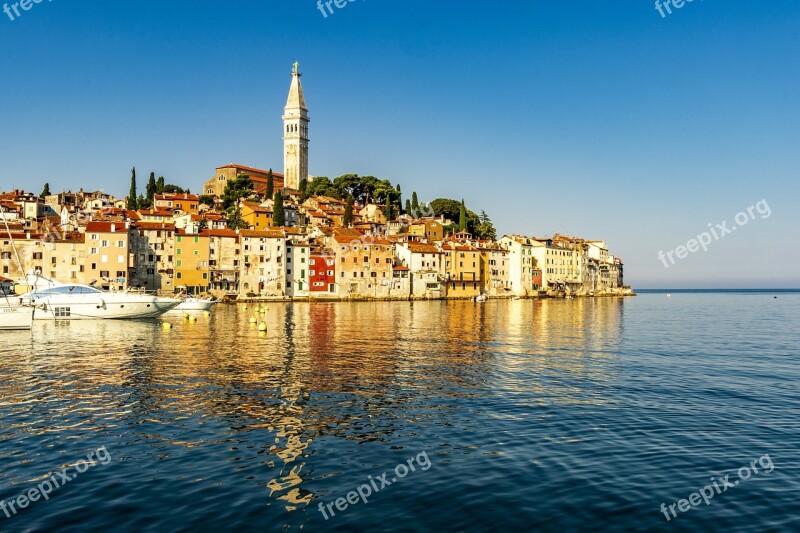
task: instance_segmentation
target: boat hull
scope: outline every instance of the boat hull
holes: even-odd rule
[[[19,330],[31,330],[34,312],[32,307],[4,305],[0,307],[0,331]]]
[[[36,311],[34,315],[34,320],[83,320],[152,318],[157,317],[175,308],[181,302],[178,300],[146,296],[117,298],[112,295],[104,297],[74,297],[64,298],[52,297],[35,301]]]

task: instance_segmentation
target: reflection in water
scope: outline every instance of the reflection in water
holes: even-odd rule
[[[105,444],[115,460],[107,469],[93,470],[73,491],[67,488],[54,499],[15,519],[21,528],[44,529],[58,525],[67,513],[85,528],[109,529],[123,516],[138,530],[233,528],[294,529],[329,526],[315,509],[320,501],[331,501],[414,454],[427,450],[434,466],[386,492],[386,496],[336,518],[335,528],[380,527],[387,515],[398,521],[395,529],[490,529],[498,519],[506,528],[519,529],[533,523],[578,525],[575,506],[597,518],[627,508],[646,524],[653,504],[641,495],[654,489],[646,479],[670,471],[663,449],[685,449],[685,442],[698,442],[695,433],[665,446],[678,425],[671,411],[652,410],[663,400],[672,410],[686,402],[687,390],[712,390],[710,400],[697,398],[693,413],[718,395],[718,389],[697,387],[698,372],[687,372],[674,394],[662,384],[677,381],[674,366],[630,348],[631,323],[638,325],[634,336],[644,338],[647,327],[656,332],[662,309],[643,305],[651,300],[596,299],[468,302],[391,302],[270,304],[264,316],[269,330],[260,333],[249,321],[254,307],[217,306],[212,314],[190,322],[180,315],[165,317],[175,327],[163,330],[159,321],[37,322],[32,333],[4,335],[0,358],[0,462],[0,498],[12,499],[52,469],[85,456],[85,452]],[[738,431],[734,422],[711,418],[696,424],[722,439],[726,431]],[[692,487],[690,480],[661,477],[658,485],[683,496]],[[468,511],[486,506],[512,505],[497,515]],[[765,451],[757,436],[750,436],[754,446],[748,457]],[[739,407],[726,402],[724,415],[735,417]],[[704,337],[684,350],[693,353],[710,338]],[[534,481],[547,498],[527,489]],[[797,443],[796,435],[788,434],[780,442]],[[725,519],[725,507],[708,516]],[[630,479],[632,472],[643,472],[641,482]],[[701,446],[703,460],[708,460],[707,446]]]

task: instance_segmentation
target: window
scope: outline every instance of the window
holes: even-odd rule
[[[176,266],[180,268],[182,265],[182,260],[177,260],[176,262]]]
[[[107,240],[102,240],[100,246],[103,247],[108,247],[109,245],[109,241]]]
[[[125,248],[125,241],[121,240],[120,240],[118,241],[117,242],[117,247],[120,248]]]

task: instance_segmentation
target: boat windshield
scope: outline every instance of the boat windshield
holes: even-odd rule
[[[58,295],[89,294],[93,294],[102,293],[102,291],[93,287],[81,285],[64,285],[35,291],[30,295],[36,297],[41,298]]]

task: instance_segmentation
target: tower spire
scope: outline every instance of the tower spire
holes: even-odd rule
[[[284,178],[286,187],[297,190],[301,180],[308,179],[308,125],[310,121],[302,87],[300,80],[299,63],[294,62],[292,72],[292,79],[283,118],[284,126]]]

